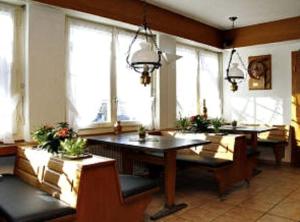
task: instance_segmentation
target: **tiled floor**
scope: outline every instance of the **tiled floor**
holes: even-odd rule
[[[187,208],[167,217],[157,220],[160,222],[206,222],[210,221],[217,222],[250,222],[254,221],[263,222],[300,222],[300,169],[285,167],[276,168],[271,166],[261,166],[262,173],[253,178],[249,187],[242,183],[234,187],[222,201],[218,198],[215,186],[211,176],[203,174],[196,169],[185,171],[178,175],[176,202],[184,202],[188,204]],[[159,210],[163,203],[163,194],[157,194],[147,209],[147,215],[150,215]],[[151,221],[149,218],[145,221]]]

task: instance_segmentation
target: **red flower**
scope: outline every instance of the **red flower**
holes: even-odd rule
[[[69,132],[69,129],[67,128],[63,128],[61,129],[56,133],[58,137],[64,138],[68,136]]]

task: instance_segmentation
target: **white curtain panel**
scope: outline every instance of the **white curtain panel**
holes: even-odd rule
[[[130,68],[126,61],[127,52],[130,44],[134,37],[134,33],[121,30],[116,30],[116,45],[115,55],[116,61],[116,85],[117,107],[117,119],[124,122],[137,122],[149,128],[152,128],[152,106],[154,102],[154,99],[151,94],[151,86],[145,86],[140,83],[140,79],[141,75]],[[139,42],[140,43],[146,40],[143,37],[139,36],[134,43],[131,51],[131,55],[140,48]],[[152,79],[153,84],[154,79]]]
[[[208,112],[208,116],[212,118],[221,117],[221,95],[220,76],[221,78],[219,67],[219,54],[205,50],[201,50],[199,58],[200,68],[200,95],[201,103],[203,103],[203,99],[207,100],[206,101],[206,105]]]
[[[15,34],[14,27],[15,29],[15,13],[13,8],[2,4],[0,4],[0,34],[1,38],[0,45],[0,140],[6,143],[13,143],[14,123],[16,120],[16,108],[18,101],[18,96],[13,95],[12,77],[13,73],[13,61]]]
[[[182,117],[187,117],[198,114],[199,110],[198,109],[198,86],[199,88],[198,79],[198,54],[195,48],[184,45],[177,45],[176,54],[183,57],[176,62],[176,88],[177,118]]]
[[[110,122],[110,83],[111,61],[112,28],[82,21],[69,19],[69,23],[68,70],[67,81],[68,85],[67,96],[68,96],[69,108],[68,118],[71,125],[75,128],[84,128],[89,126],[97,120],[97,115],[102,108],[105,107],[106,116],[102,117],[102,122]]]

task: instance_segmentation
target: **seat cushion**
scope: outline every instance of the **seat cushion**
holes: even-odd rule
[[[216,168],[225,166],[229,165],[233,163],[233,161],[224,159],[217,158],[211,157],[206,157],[195,155],[178,155],[177,157],[177,161],[182,162],[189,163],[193,163],[206,167]]]
[[[157,187],[158,185],[157,181],[155,180],[150,179],[141,177],[140,176],[126,175],[120,175],[120,180],[121,190],[124,198],[144,192],[152,189]]]
[[[202,166],[216,168],[225,166],[229,165],[233,163],[233,161],[229,160],[211,157],[207,157],[196,155],[190,155],[178,154],[176,158],[178,162],[187,163],[187,162],[192,163],[198,164]],[[150,152],[152,153],[148,153],[148,154],[159,157],[163,157],[163,153],[159,152]]]
[[[287,144],[286,141],[282,140],[266,139],[258,139],[258,144],[265,145],[272,145],[276,144],[274,145],[281,144],[285,145]]]
[[[247,152],[246,150],[247,156],[247,157],[258,156],[260,153],[258,150],[254,149],[251,147],[247,147]]]
[[[3,174],[0,183],[0,215],[10,222],[37,222],[44,221],[68,215],[75,214],[76,210],[68,206],[68,205],[44,192],[32,186],[27,184],[17,177],[13,175]]]

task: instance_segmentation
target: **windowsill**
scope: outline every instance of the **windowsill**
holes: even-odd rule
[[[88,136],[97,135],[106,134],[110,134],[114,133],[113,127],[109,126],[111,127],[100,127],[94,128],[80,129],[78,132],[79,135],[82,136]],[[122,125],[122,132],[132,132],[137,131],[138,127],[138,125]]]

